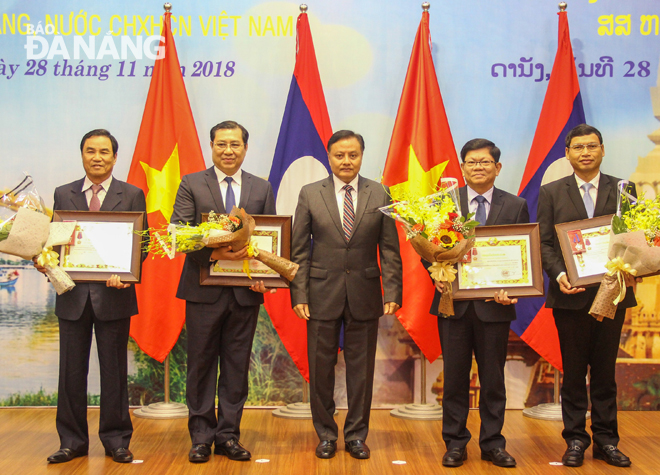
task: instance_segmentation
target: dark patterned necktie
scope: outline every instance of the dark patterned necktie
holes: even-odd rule
[[[474,198],[478,203],[478,204],[475,216],[475,220],[479,222],[479,226],[482,226],[486,224],[487,218],[485,203],[487,201],[485,197],[481,195],[479,195]]]
[[[95,212],[100,210],[101,205],[100,200],[98,196],[98,193],[103,189],[102,185],[93,184],[91,187],[93,193],[89,206],[89,211],[91,211]]]
[[[341,189],[345,190],[344,204],[343,211],[343,229],[345,237],[347,241],[349,240],[352,232],[355,218],[353,200],[351,192],[353,191],[353,187],[350,185],[346,185]]]
[[[233,178],[228,176],[223,180],[227,182],[228,186],[226,194],[225,209],[226,213],[231,213],[232,209],[236,205],[234,192],[232,186]]]

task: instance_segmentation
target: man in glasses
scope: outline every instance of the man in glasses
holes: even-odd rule
[[[605,318],[601,323],[588,313],[599,287],[584,288],[573,287],[567,278],[565,265],[555,228],[557,224],[617,213],[617,186],[619,179],[599,172],[605,153],[601,133],[592,126],[581,124],[572,129],[565,138],[566,156],[574,170],[574,174],[541,187],[538,206],[543,267],[549,278],[549,287],[545,307],[552,308],[560,342],[564,374],[561,392],[564,428],[562,435],[568,445],[562,460],[564,465],[576,467],[582,465],[585,451],[592,441],[585,428],[588,403],[586,381],[587,371],[590,375],[590,392],[592,407],[593,457],[615,466],[626,467],[631,465],[630,459],[617,449],[618,441],[615,366],[626,309],[637,304],[632,288],[627,289],[626,297],[618,306],[614,319]]]
[[[186,398],[189,410],[189,428],[192,444],[188,460],[193,463],[204,463],[210,460],[213,444],[215,454],[226,456],[231,460],[246,461],[251,458],[250,452],[240,444],[240,424],[244,405],[248,395],[248,372],[252,345],[260,306],[264,301],[263,294],[266,290],[262,281],[257,281],[250,287],[233,287],[200,285],[200,268],[219,260],[241,261],[248,258],[247,246],[237,249],[226,247],[207,247],[187,254],[176,297],[186,300],[186,325],[188,334]],[[247,154],[249,134],[245,127],[233,121],[223,121],[210,130],[210,144],[213,164],[211,168],[184,176],[179,187],[171,219],[172,223],[199,225],[202,220],[202,212],[230,213],[234,205],[242,208],[250,215],[276,215],[273,191],[268,182],[243,170],[242,165]],[[217,418],[215,411],[216,388],[218,400]],[[220,375],[218,379],[218,362],[220,366]]]
[[[455,316],[446,316],[438,313],[440,293],[446,290],[442,282],[435,282],[436,291],[430,313],[438,316],[438,324],[443,355],[444,380],[443,401],[443,436],[447,449],[442,462],[446,467],[459,467],[467,458],[467,444],[472,436],[466,426],[469,409],[469,390],[473,351],[478,365],[481,388],[479,407],[481,422],[479,443],[481,450],[481,458],[501,467],[516,467],[516,460],[505,450],[506,441],[502,433],[506,404],[504,369],[507,351],[510,322],[516,318],[515,305],[517,299],[509,299],[505,291],[494,292],[493,299],[454,302]],[[475,213],[475,219],[482,225],[504,225],[530,222],[526,200],[494,187],[494,183],[503,166],[499,161],[501,151],[493,142],[485,139],[474,139],[467,142],[461,150],[462,170],[467,186],[460,188],[459,193],[462,214]]]

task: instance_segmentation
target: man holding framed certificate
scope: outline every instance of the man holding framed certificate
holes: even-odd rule
[[[574,170],[574,174],[540,187],[538,207],[543,267],[550,279],[546,307],[552,308],[560,342],[564,373],[561,393],[564,428],[562,435],[568,445],[561,462],[568,466],[582,466],[585,451],[592,442],[586,430],[586,414],[588,407],[586,376],[590,373],[590,392],[592,408],[593,456],[615,466],[625,467],[631,464],[630,459],[617,449],[618,441],[615,366],[626,309],[637,305],[634,293],[630,287],[612,319],[606,318],[600,322],[588,313],[599,288],[572,287],[566,275],[566,266],[554,225],[616,213],[617,209],[617,178],[601,173],[600,168],[605,153],[601,133],[592,126],[581,124],[572,129],[565,138],[566,156]]]
[[[501,467],[514,467],[517,461],[505,450],[506,441],[501,432],[504,421],[506,398],[504,371],[507,351],[510,322],[516,318],[515,307],[516,299],[510,299],[504,290],[493,291],[493,299],[454,301],[455,316],[438,315],[438,307],[441,291],[452,291],[439,282],[435,282],[436,291],[430,313],[438,316],[438,323],[444,363],[443,418],[443,436],[447,449],[442,462],[445,467],[460,467],[467,458],[466,446],[472,436],[466,426],[469,409],[469,389],[473,350],[478,365],[481,388],[479,407],[481,422],[479,445],[481,449],[481,458]],[[509,225],[529,222],[527,201],[494,187],[494,183],[502,168],[499,158],[501,153],[494,143],[485,139],[474,139],[467,142],[461,150],[462,170],[467,186],[459,189],[461,212],[465,216],[472,211],[480,225]]]
[[[115,462],[128,463],[133,461],[133,456],[128,448],[133,429],[129,413],[127,381],[127,348],[130,325],[130,317],[138,313],[135,286],[121,282],[119,275],[112,275],[106,282],[92,283],[78,282],[73,289],[56,297],[56,314],[58,318],[60,338],[60,360],[56,425],[61,443],[60,449],[46,459],[51,463],[62,463],[87,454],[89,445],[87,421],[87,380],[92,333],[95,333],[100,367],[101,391],[99,434],[107,456],[111,456]],[[111,175],[117,158],[118,142],[107,130],[98,129],[85,134],[80,145],[83,164],[86,174],[84,178],[56,188],[54,198],[54,211],[81,211],[146,212],[144,191],[134,186],[116,179]],[[45,268],[35,265],[39,271],[45,272]]]
[[[200,284],[201,268],[219,260],[243,261],[248,258],[247,245],[240,249],[210,246],[187,254],[176,297],[186,300],[186,324],[188,333],[186,398],[189,410],[189,428],[192,444],[188,460],[193,463],[204,463],[209,461],[214,443],[216,454],[227,456],[231,460],[248,461],[251,457],[250,452],[240,444],[240,423],[244,405],[248,395],[248,371],[253,340],[260,306],[264,301],[262,293],[266,292],[263,281],[256,281],[251,287],[207,285]],[[211,128],[210,143],[214,167],[184,176],[179,187],[171,218],[171,223],[198,225],[202,222],[202,213],[229,213],[235,205],[252,215],[276,215],[274,196],[270,183],[241,169],[248,149],[248,131],[241,125],[233,121],[225,121]],[[218,398],[218,413],[216,418],[215,407],[216,389]],[[220,375],[218,379],[218,360],[220,360]]]

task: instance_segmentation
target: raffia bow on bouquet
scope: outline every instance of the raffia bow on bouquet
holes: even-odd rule
[[[454,316],[453,295],[451,284],[456,278],[455,264],[464,258],[474,245],[474,229],[479,223],[472,219],[472,213],[465,217],[461,216],[457,192],[458,184],[457,180],[452,178],[443,178],[437,192],[426,196],[416,196],[408,191],[400,191],[394,187],[391,188],[391,194],[394,204],[379,209],[386,215],[403,224],[407,238],[418,255],[432,264],[428,269],[434,281],[444,283],[445,289],[441,294],[438,312],[445,316]]]
[[[601,282],[598,292],[589,312],[600,322],[605,318],[614,318],[617,306],[626,297],[626,288],[633,285],[636,277],[657,273],[660,269],[660,196],[650,201],[642,196],[638,199],[630,194],[628,180],[621,180],[618,185],[619,193],[617,214],[612,218],[608,256],[609,261],[606,265],[607,271]]]
[[[70,240],[75,229],[76,222],[58,223],[51,223],[51,218],[42,200],[33,184],[31,176],[26,175],[24,179],[14,188],[0,192],[0,252],[17,256],[27,260],[37,257],[37,263],[46,268],[46,274],[59,296],[76,286],[68,274],[59,267],[59,255],[52,250],[52,246],[67,244]]]
[[[261,262],[279,274],[290,282],[295,276],[299,266],[292,262],[275,254],[258,248],[252,237],[256,226],[254,218],[247,213],[241,208],[234,207],[229,214],[217,214],[211,211],[207,221],[197,226],[183,225],[172,223],[168,225],[166,232],[150,229],[150,239],[146,248],[154,255],[166,256],[172,259],[178,254],[196,251],[210,245],[230,246],[235,250],[248,246],[248,256]],[[251,280],[249,260],[244,260],[243,269]]]

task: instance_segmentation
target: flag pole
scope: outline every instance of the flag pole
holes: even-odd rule
[[[426,368],[427,360],[423,353],[417,346],[413,344],[416,354],[418,351],[417,359],[420,364],[420,402],[399,406],[390,411],[390,415],[394,417],[411,420],[424,420],[431,421],[442,420],[443,416],[443,410],[441,406],[436,403],[427,403],[426,393],[427,381],[427,373]]]
[[[164,361],[164,401],[148,405],[134,410],[133,414],[137,417],[153,419],[171,419],[188,417],[188,410],[185,404],[170,402],[170,355],[168,354]],[[168,2],[163,5],[166,14],[171,12],[172,4]]]

